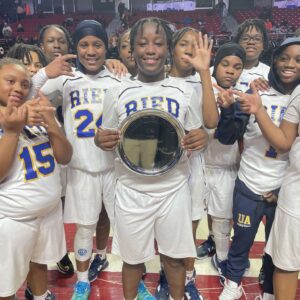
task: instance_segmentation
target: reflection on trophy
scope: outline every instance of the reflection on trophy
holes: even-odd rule
[[[160,129],[158,124],[156,118],[152,116],[145,116],[145,117],[138,119],[129,126],[124,135],[124,143],[123,145],[125,154],[132,163],[142,168],[147,169],[152,169],[155,164],[155,160],[157,149],[158,141],[158,137]]]
[[[135,172],[145,175],[157,175],[162,174],[170,170],[179,160],[183,152],[180,142],[184,134],[184,130],[178,120],[168,113],[157,109],[147,109],[135,113],[126,118],[121,125],[121,141],[118,147],[118,154],[122,162],[130,169]]]

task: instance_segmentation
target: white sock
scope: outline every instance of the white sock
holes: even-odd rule
[[[45,293],[39,296],[34,295],[34,300],[44,300],[46,297],[48,293],[48,291],[45,292]]]
[[[263,293],[263,300],[274,300],[275,298],[273,294],[265,293]]]
[[[211,236],[214,241],[214,237],[213,232],[212,230],[209,230],[209,236]]]
[[[185,284],[186,285],[195,278],[193,278],[194,270],[191,271],[186,271],[186,275]]]
[[[77,271],[77,277],[78,281],[89,282],[88,277],[88,270],[87,270],[83,272]]]
[[[97,249],[96,250],[96,254],[98,254],[99,255],[101,259],[105,259],[106,258],[106,254],[107,248],[105,248],[101,250]]]
[[[235,282],[228,279],[227,284],[229,287],[236,288],[238,287],[238,284]]]

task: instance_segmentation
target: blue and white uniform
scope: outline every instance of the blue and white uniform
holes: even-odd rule
[[[0,184],[0,254],[2,258],[0,273],[0,297],[14,295],[26,279],[29,269],[30,261],[42,264],[59,261],[66,252],[65,238],[63,229],[62,210],[60,198],[61,193],[60,172],[46,130],[42,127],[32,127],[26,126],[20,135],[18,145],[13,164],[7,176]],[[45,230],[43,230],[51,225],[52,231]],[[0,128],[0,140],[3,133]]]
[[[120,82],[105,68],[95,75],[88,75],[74,69],[75,77],[63,76],[48,81],[42,90],[46,95],[51,94],[58,90],[62,93],[63,100],[62,107],[66,135],[73,147],[73,157],[68,165],[67,178],[67,184],[64,217],[66,223],[75,223],[85,225],[91,225],[97,223],[102,206],[103,200],[108,214],[112,222],[113,218],[114,186],[115,186],[114,177],[114,153],[110,153],[103,151],[95,145],[94,138],[96,131],[100,126],[102,121],[102,109],[104,96],[108,88],[113,86]]]
[[[281,269],[289,271],[300,271],[300,254],[299,250],[300,244],[300,234],[299,230],[300,226],[300,191],[299,187],[300,173],[300,100],[300,86],[298,86],[291,95],[291,100],[284,116],[284,120],[298,125],[298,136],[295,140],[289,153],[290,165],[285,173],[279,194],[279,197],[275,217],[266,249],[266,252],[271,255],[275,266]]]
[[[192,152],[189,158],[190,166],[189,186],[191,191],[192,203],[192,219],[193,221],[202,219],[206,214],[206,210],[204,202],[205,180],[205,162],[203,152],[205,152],[202,150]],[[200,77],[198,73],[183,78],[175,77],[178,79],[183,81],[192,86],[199,100],[200,106],[199,108],[202,106],[202,85]],[[200,108],[198,112],[199,116],[202,121],[202,111]]]
[[[117,180],[116,192],[115,221],[113,245],[113,252],[120,255],[124,261],[130,264],[137,264],[150,260],[155,256],[154,239],[156,239],[160,253],[176,258],[194,257],[196,253],[192,234],[191,197],[188,182],[190,171],[188,158],[185,154],[181,159],[169,172],[162,175],[148,177],[129,171],[117,157],[115,161],[115,168]],[[145,83],[138,80],[124,79],[118,86],[108,91],[104,101],[103,114],[103,128],[118,128],[123,120],[134,112],[148,108],[153,108],[166,111],[175,116],[187,131],[202,127],[202,122],[199,114],[200,106],[200,101],[194,90],[182,80],[174,78],[167,78],[158,82]],[[174,234],[170,235],[170,227]]]
[[[250,69],[243,69],[242,73],[237,82],[237,86],[239,86],[239,90],[240,89],[245,92],[246,91],[250,88],[250,83],[256,79],[263,77],[264,79],[268,80],[268,75],[270,70],[269,66],[259,61],[258,65]]]
[[[263,136],[261,131],[253,115],[251,116],[237,112],[238,108],[238,102],[227,109],[222,109],[221,119],[218,128],[217,134],[220,141],[224,143],[233,143],[239,135],[236,131],[238,127],[244,139],[244,149],[241,156],[240,166],[234,192],[233,207],[234,235],[232,243],[228,254],[227,271],[227,278],[239,285],[245,270],[248,266],[248,255],[255,238],[256,233],[261,220],[265,214],[268,218],[272,219],[275,211],[276,204],[266,202],[263,197],[264,193],[271,192],[277,193],[282,183],[283,175],[288,165],[288,154],[278,154],[269,144]],[[262,102],[273,122],[279,126],[290,99],[290,95],[284,95],[272,88],[267,92],[261,93]],[[236,126],[239,122],[240,126]]]

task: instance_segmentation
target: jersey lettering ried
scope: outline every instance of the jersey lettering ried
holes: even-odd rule
[[[202,123],[199,115],[200,105],[200,101],[194,90],[184,82],[176,78],[167,78],[159,82],[146,83],[130,79],[125,79],[116,87],[108,91],[104,101],[103,114],[103,128],[118,128],[122,121],[136,111],[142,110],[148,108],[153,108],[167,111],[180,121],[187,131],[201,127]],[[118,180],[127,186],[138,191],[146,193],[150,195],[166,195],[180,188],[188,180],[189,170],[188,161],[185,154],[180,161],[174,168],[164,175],[149,177],[137,174],[129,170],[122,164],[118,158],[115,161],[115,169]]]
[[[270,67],[265,64],[261,62],[258,62],[260,63],[256,66],[250,69],[243,69],[242,73],[237,82],[237,87],[238,85],[240,90],[241,88],[243,92],[247,91],[250,87],[250,83],[254,80],[261,77],[265,78],[266,80],[268,79],[268,75],[270,68]]]
[[[257,194],[262,194],[280,188],[284,174],[288,164],[288,154],[279,154],[270,145],[264,137],[253,115],[251,115],[244,136],[244,149],[241,158],[240,166],[238,174],[239,178],[243,181],[250,190]],[[261,94],[262,102],[266,109],[268,114],[274,123],[279,126],[285,112],[290,99],[290,95],[284,95],[271,88],[267,93],[265,92]]]
[[[297,218],[300,218],[300,184],[299,186],[300,178],[300,114],[300,84],[291,95],[291,99],[286,112],[283,118],[287,121],[298,125],[298,135],[295,140],[289,153],[290,166],[288,168],[285,174],[283,182],[280,191],[278,202],[278,206],[288,214]]]
[[[50,144],[46,130],[42,127],[30,127],[26,126],[20,136],[14,162],[6,178],[0,184],[0,218],[6,217],[17,220],[26,219],[31,219],[45,215],[53,209],[60,200],[61,192],[61,186],[59,168],[55,160],[52,148]],[[0,139],[3,133],[0,128]]]
[[[108,70],[104,69],[96,75],[90,75],[84,74],[76,69],[74,77],[61,76],[56,80],[58,89],[62,92],[63,98],[63,106],[64,126],[67,137],[73,147],[73,155],[69,165],[70,167],[90,172],[101,172],[113,168],[113,163],[114,157],[113,153],[103,151],[95,145],[94,138],[97,128],[99,128],[102,122],[102,116],[103,100],[107,89],[115,85],[119,82]],[[54,92],[48,90],[48,93]]]

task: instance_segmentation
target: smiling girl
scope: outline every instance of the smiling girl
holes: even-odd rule
[[[242,296],[241,280],[247,264],[249,252],[254,240],[258,227],[263,216],[267,217],[269,224],[272,224],[276,207],[277,196],[282,183],[284,173],[288,165],[288,158],[287,153],[279,154],[264,136],[264,130],[260,130],[257,120],[253,115],[242,114],[239,107],[241,103],[237,102],[222,110],[220,122],[218,128],[218,139],[227,145],[233,142],[239,137],[244,136],[244,149],[241,156],[240,167],[235,185],[233,205],[234,236],[229,250],[226,274],[227,279],[220,299],[238,299]],[[299,62],[299,39],[286,39],[274,53],[272,66],[268,77],[271,87],[269,91],[261,93],[260,97],[266,114],[270,116],[274,128],[279,126],[289,103],[292,98],[291,95],[294,89],[299,83],[300,73]],[[269,256],[266,256],[264,267],[265,277],[263,288],[265,297],[272,297],[273,292],[272,279],[273,264]],[[239,97],[243,99],[249,99],[260,96],[252,84],[254,95],[233,91]],[[242,109],[247,109],[247,105],[241,104]],[[270,229],[266,232],[268,237]],[[233,97],[229,97],[233,101]]]
[[[289,38],[283,42],[275,52],[276,67],[269,77],[270,84],[290,96],[290,100],[282,121],[279,127],[274,124],[270,115],[264,104],[263,95],[261,97],[253,84],[253,95],[240,94],[242,109],[249,113],[254,114],[257,122],[266,140],[280,153],[284,153],[290,150],[289,156],[290,164],[283,178],[279,194],[275,218],[267,245],[266,251],[272,258],[275,266],[274,279],[275,295],[276,299],[295,299],[298,282],[298,276],[300,268],[300,258],[299,254],[300,240],[299,228],[300,224],[299,199],[299,139],[300,91],[299,87],[300,81],[300,38]]]
[[[188,185],[189,169],[188,159],[185,154],[175,167],[166,174],[152,177],[145,177],[128,170],[119,159],[115,159],[116,176],[118,180],[116,188],[115,221],[113,247],[113,252],[120,255],[124,263],[122,272],[124,296],[126,300],[137,299],[137,289],[144,269],[143,264],[155,257],[154,239],[156,239],[170,288],[170,299],[183,300],[185,283],[185,270],[182,259],[186,257],[195,257],[195,249],[192,232],[191,211],[191,197]],[[200,102],[199,97],[191,87],[181,80],[165,76],[164,67],[168,56],[172,48],[172,33],[166,21],[156,18],[140,19],[133,27],[130,36],[131,49],[138,68],[137,78],[124,80],[113,89],[109,90],[104,101],[103,120],[103,128],[99,130],[95,139],[96,144],[104,150],[110,151],[116,148],[119,141],[118,127],[125,118],[135,112],[147,108],[154,108],[167,111],[179,120],[187,131],[202,127]],[[209,47],[207,43],[205,48],[202,44],[202,50],[207,54]],[[170,230],[177,234],[170,236]]]
[[[88,269],[92,253],[93,237],[104,201],[109,218],[113,218],[114,187],[113,154],[105,153],[94,145],[93,141],[96,130],[101,124],[102,118],[102,102],[107,89],[119,82],[104,66],[108,40],[107,35],[101,24],[93,20],[85,20],[78,24],[73,35],[73,41],[77,51],[77,68],[74,72],[74,77],[62,76],[47,83],[44,89],[48,93],[58,90],[63,96],[62,110],[65,122],[64,126],[67,136],[74,148],[74,155],[67,169],[67,184],[64,217],[66,223],[77,223],[77,228],[74,241],[74,247],[77,269],[77,281],[72,299],[87,299],[90,292],[90,285],[88,275]],[[103,238],[102,258],[99,266],[104,268],[108,264],[105,254],[106,245],[109,232],[109,223]],[[98,278],[96,273],[94,279]]]

